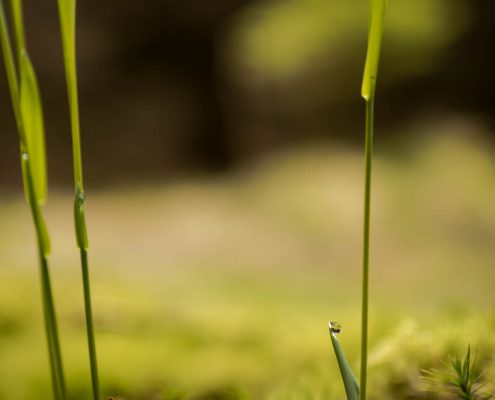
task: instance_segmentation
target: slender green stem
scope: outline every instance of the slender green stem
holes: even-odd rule
[[[374,102],[374,94],[366,102],[366,122],[365,145],[365,176],[364,199],[363,243],[362,292],[362,309],[361,346],[361,362],[360,385],[360,400],[366,400],[367,376],[367,360],[368,338],[368,316],[369,294],[369,255],[370,233],[370,219],[371,187],[372,158],[373,148],[373,124]]]
[[[23,17],[22,2],[19,0],[11,0],[10,3],[11,7],[11,11],[13,23],[15,34],[17,54],[18,65],[20,66],[22,49],[26,49],[25,36],[23,26]]]
[[[57,329],[56,316],[51,285],[47,256],[50,250],[49,238],[36,195],[32,172],[32,168],[23,120],[20,109],[20,88],[6,19],[4,11],[3,2],[0,0],[0,39],[12,104],[20,141],[21,161],[27,200],[30,207],[37,236],[40,264],[42,300],[48,351],[53,389],[55,400],[65,400],[65,388],[62,361]],[[20,1],[13,0],[11,4],[16,34],[18,60],[20,64],[20,56],[25,45],[22,21],[22,9]]]
[[[59,338],[53,297],[47,260],[45,256],[41,256],[41,268],[42,280],[44,288],[44,298],[46,305],[46,310],[51,340],[51,345],[49,349],[52,353],[52,363],[54,363],[54,368],[56,384],[55,394],[55,398],[66,399],[66,391],[62,360],[59,342]]]
[[[366,102],[365,154],[365,177],[364,200],[363,241],[363,261],[362,284],[362,312],[361,349],[360,394],[360,400],[366,400],[367,380],[368,338],[368,317],[369,295],[369,261],[370,227],[371,179],[372,166],[373,144],[374,106],[376,85],[383,35],[385,13],[388,0],[371,0],[370,5],[370,22],[368,36],[368,44],[366,60],[361,93]]]
[[[90,361],[93,395],[94,399],[98,399],[99,395],[99,385],[96,350],[94,335],[92,310],[89,273],[88,264],[88,255],[86,249],[81,249],[80,251],[83,283],[84,297],[88,344]]]
[[[20,137],[25,141],[21,144],[22,152],[22,161],[24,164],[23,172],[25,177],[25,181],[27,185],[26,189],[31,210],[38,237],[40,260],[42,289],[43,293],[45,317],[47,320],[47,334],[50,345],[48,347],[50,358],[50,362],[53,366],[53,371],[55,378],[51,379],[57,383],[54,389],[55,397],[65,399],[66,395],[65,384],[57,321],[47,257],[50,251],[50,245],[49,236],[43,218],[39,201],[39,193],[36,193],[37,188],[34,182],[33,173],[33,164],[31,154],[31,150],[27,141],[26,127],[24,123],[24,117],[22,112],[19,125],[21,133]],[[19,68],[23,67],[23,54],[26,50],[26,45],[23,20],[22,5],[22,0],[11,0],[11,8],[17,47],[17,59]],[[17,102],[20,103],[21,99],[17,98]],[[21,85],[16,84],[22,88],[23,81]]]
[[[18,77],[14,60],[7,23],[2,0],[0,0],[0,37],[5,67],[12,103],[16,123],[20,137],[21,144],[26,142],[22,122],[20,109]]]
[[[49,322],[49,310],[45,287],[44,280],[46,278],[40,263],[40,275],[41,287],[43,310],[44,319],[46,335],[47,344],[49,359],[53,392],[55,400],[60,400],[62,397],[62,393],[61,388],[59,382],[59,377],[57,373],[57,369],[54,352],[54,343],[52,339],[52,332],[51,325]],[[40,252],[40,260],[42,256]]]
[[[58,0],[64,62],[70,111],[72,137],[74,181],[76,185],[76,191],[83,191],[83,176],[80,134],[78,95],[75,43],[76,11],[76,0]]]
[[[84,207],[85,199],[83,181],[82,154],[81,150],[79,112],[76,61],[75,29],[76,25],[76,0],[58,0],[64,62],[66,77],[71,124],[75,194],[74,203],[74,219],[77,245],[80,250],[86,322],[93,396],[94,400],[99,399],[99,384],[95,340],[91,302],[88,257],[87,251],[88,247]]]
[[[29,203],[33,219],[37,234],[39,255],[40,259],[41,283],[46,335],[48,342],[48,347],[49,359],[51,367],[53,388],[55,398],[63,400],[66,398],[65,382],[58,330],[57,321],[47,256],[50,246],[47,232],[40,208],[35,197],[29,157],[27,153],[23,153],[22,160],[26,165],[23,170],[26,178],[27,188]]]

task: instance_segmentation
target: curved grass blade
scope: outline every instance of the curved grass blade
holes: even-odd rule
[[[379,61],[380,57],[383,32],[383,26],[386,7],[388,0],[371,0],[371,10],[366,61],[361,93],[363,98],[367,100],[374,94],[378,71]]]
[[[21,80],[20,83],[20,110],[26,138],[27,151],[29,155],[34,188],[34,192],[37,203],[40,205],[45,202],[47,194],[47,181],[46,164],[43,113],[40,94],[38,84],[35,73],[27,52],[24,49],[21,54],[20,71]]]
[[[49,274],[47,256],[50,250],[49,236],[42,215],[40,204],[43,197],[43,180],[37,177],[41,190],[35,188],[33,173],[37,165],[32,163],[31,153],[36,157],[36,152],[41,152],[42,157],[38,157],[38,161],[44,159],[44,140],[43,131],[38,130],[36,135],[43,140],[41,147],[38,140],[28,140],[25,128],[21,109],[20,88],[10,39],[8,26],[3,7],[3,1],[0,0],[0,40],[14,113],[20,141],[21,162],[26,196],[30,207],[37,235],[40,260],[41,281],[43,309],[48,352],[55,400],[65,400],[65,385],[54,303]],[[22,21],[22,8],[20,0],[11,0],[11,8],[17,45],[16,52],[18,59],[19,69],[24,68],[24,74],[25,108],[24,114],[28,118],[33,117],[28,109],[32,106],[27,103],[37,104],[41,116],[41,101],[36,80],[29,77],[31,71],[34,76],[30,62],[26,65],[21,59],[22,52],[25,48],[24,39],[24,31]],[[35,92],[25,84],[30,85],[35,88]],[[46,185],[46,167],[44,181]],[[35,121],[33,126],[40,126]]]
[[[0,40],[7,78],[15,118],[20,137],[21,144],[25,142],[23,132],[21,117],[19,107],[19,95],[18,80],[11,43],[11,42],[4,10],[3,1],[0,0]]]
[[[24,183],[24,188],[28,203],[30,206],[33,217],[35,221],[35,227],[36,231],[41,255],[45,257],[49,256],[51,249],[51,242],[41,210],[34,193],[34,185],[33,176],[31,172],[33,168],[30,162],[29,154],[26,152],[21,154],[21,161],[22,175]]]
[[[329,328],[330,336],[334,350],[338,363],[345,389],[347,400],[359,400],[359,386],[350,366],[345,356],[343,349],[338,340],[336,335],[340,332],[340,327],[337,323],[329,322]],[[338,329],[335,327],[338,326]]]

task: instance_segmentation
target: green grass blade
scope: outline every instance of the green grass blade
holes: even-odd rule
[[[58,0],[59,11],[60,15],[60,19],[63,41],[64,48],[68,50],[67,54],[75,54],[75,27],[76,5],[76,0]]]
[[[79,107],[78,100],[75,43],[76,0],[58,0],[64,60],[66,75],[71,124],[73,152],[74,174],[75,193],[74,210],[76,236],[78,247],[83,250],[88,250],[88,243],[85,220],[84,209],[84,202],[85,198],[84,193],[81,146],[80,141]]]
[[[0,0],[0,41],[2,49],[2,55],[3,55],[9,90],[11,97],[14,114],[19,132],[21,144],[24,142],[23,132],[19,105],[19,96],[18,79],[14,59],[9,32],[4,9],[3,2]]]
[[[35,197],[38,204],[44,204],[47,194],[47,180],[43,113],[41,99],[38,84],[34,70],[30,60],[25,50],[21,52],[20,67],[20,74],[21,78],[20,89],[20,108],[26,139],[27,150],[30,158],[31,173],[33,178]]]
[[[62,398],[62,393],[59,384],[60,381],[58,377],[57,366],[55,360],[54,343],[52,339],[53,336],[51,332],[51,325],[49,322],[49,309],[44,289],[42,293],[43,312],[45,327],[45,331],[50,332],[47,336],[46,334],[48,352],[49,354],[50,374],[52,383],[53,393],[55,400],[58,400]]]
[[[367,378],[368,339],[368,320],[369,298],[369,258],[370,236],[371,195],[372,156],[373,154],[373,131],[374,109],[374,93],[366,102],[365,155],[365,174],[364,197],[363,230],[363,253],[362,276],[362,304],[361,327],[361,356],[360,379],[360,400],[366,400]]]
[[[360,400],[365,400],[367,392],[368,328],[369,290],[369,258],[370,236],[371,175],[372,169],[374,115],[374,99],[382,41],[385,12],[387,0],[370,0],[371,11],[370,16],[367,53],[362,85],[361,94],[366,102],[365,154],[365,170],[363,228],[363,244],[362,289],[361,342],[360,390],[359,396]]]
[[[347,400],[359,400],[359,386],[350,366],[345,356],[345,354],[340,343],[337,338],[336,333],[333,328],[331,322],[329,325],[330,336],[334,350],[338,363],[345,389]]]
[[[80,249],[83,284],[83,288],[85,307],[85,313],[87,333],[91,376],[93,397],[94,400],[99,400],[99,382],[96,347],[94,332],[92,309],[90,284],[88,262],[88,255],[85,249]]]
[[[76,0],[58,0],[64,60],[66,74],[67,86],[70,110],[74,166],[74,179],[77,192],[83,193],[83,182],[82,161],[80,139],[79,112],[78,100],[75,44]]]
[[[374,94],[377,77],[383,33],[383,25],[387,0],[371,0],[371,10],[367,53],[361,93],[363,98],[367,100]]]
[[[47,256],[50,251],[50,240],[42,214],[40,205],[46,194],[46,162],[45,158],[41,103],[38,87],[32,66],[27,57],[22,57],[25,45],[22,18],[22,9],[20,0],[12,0],[11,7],[15,28],[18,60],[22,82],[19,84],[9,33],[2,0],[0,0],[0,40],[14,113],[20,139],[21,161],[25,192],[31,211],[37,235],[40,260],[42,297],[48,352],[55,400],[65,400],[65,385],[54,303],[49,274]],[[24,118],[29,128],[30,133],[29,138],[26,133]]]
[[[16,44],[17,54],[17,59],[20,66],[21,62],[22,52],[25,48],[26,50],[26,45],[24,31],[23,26],[24,26],[22,18],[23,13],[22,8],[22,4],[21,0],[10,0],[11,7],[11,11],[12,17],[15,33]]]
[[[48,261],[45,256],[41,256],[41,276],[43,292],[43,307],[45,315],[45,322],[48,327],[48,348],[50,356],[50,360],[53,364],[52,373],[52,381],[54,384],[54,395],[55,399],[66,400],[66,393],[65,382],[61,352],[60,348],[56,313],[54,303],[48,266]]]
[[[85,218],[85,197],[83,183],[82,156],[81,152],[79,114],[77,82],[75,42],[76,0],[58,0],[63,49],[64,63],[66,75],[71,124],[73,154],[75,194],[74,203],[74,219],[77,245],[80,250],[86,323],[93,399],[97,400],[100,394],[97,361],[97,357],[94,332],[90,288],[88,257],[88,239]]]
[[[37,202],[34,192],[34,184],[32,174],[32,167],[30,163],[29,153],[23,152],[21,156],[21,160],[22,174],[23,176],[25,193],[32,212],[35,227],[39,244],[40,252],[43,257],[47,257],[51,251],[51,244],[47,228],[43,218],[39,204]]]

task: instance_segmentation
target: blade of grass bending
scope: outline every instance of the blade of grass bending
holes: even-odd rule
[[[38,84],[34,70],[26,51],[22,50],[21,54],[20,71],[21,80],[20,89],[20,109],[26,137],[26,143],[30,157],[31,173],[33,177],[33,183],[35,190],[35,196],[38,204],[42,204],[46,201],[47,191],[47,180],[43,115],[43,114]]]
[[[336,333],[333,328],[331,322],[329,325],[329,330],[332,343],[339,367],[344,385],[347,398],[347,400],[359,400],[359,386],[350,366],[345,356],[345,354],[340,343],[337,338]]]
[[[7,23],[2,0],[0,0],[0,38],[6,73],[15,119],[16,124],[20,137],[21,144],[25,143],[24,132],[22,128],[19,97],[19,92],[18,79],[13,55]]]
[[[83,287],[88,346],[93,396],[94,400],[99,399],[99,381],[93,319],[88,261],[88,241],[86,228],[84,204],[85,200],[83,181],[82,158],[81,152],[79,114],[76,64],[75,41],[76,7],[76,0],[58,0],[64,61],[67,85],[71,124],[73,155],[75,193],[74,204],[74,216],[76,240],[80,252]]]
[[[366,102],[365,145],[365,170],[363,228],[363,255],[362,278],[361,353],[360,380],[360,400],[366,400],[367,380],[368,325],[369,293],[369,260],[370,226],[371,181],[373,145],[374,107],[375,92],[381,48],[383,32],[383,25],[387,0],[371,0],[370,25],[368,35],[368,46],[361,93]]]
[[[361,93],[363,98],[367,100],[374,95],[378,71],[382,40],[384,20],[386,7],[388,0],[370,0],[371,7],[370,16],[370,22],[368,36],[368,43],[365,67]]]
[[[20,140],[21,156],[21,162],[26,195],[31,211],[37,235],[40,260],[42,299],[48,350],[54,395],[56,399],[65,399],[65,390],[54,304],[50,281],[47,258],[50,250],[49,237],[42,215],[39,201],[43,196],[36,195],[37,191],[32,174],[31,154],[32,150],[26,135],[21,108],[19,85],[3,4],[0,0],[0,39],[10,93]],[[13,0],[11,6],[14,16],[15,29],[18,44],[24,44],[20,2]],[[25,96],[30,96],[31,90],[25,90]],[[43,131],[38,129],[37,133],[43,135]],[[21,54],[22,50],[18,49],[17,54]],[[21,57],[17,60],[21,63]],[[38,152],[40,148],[38,140]],[[32,99],[27,102],[30,103]]]

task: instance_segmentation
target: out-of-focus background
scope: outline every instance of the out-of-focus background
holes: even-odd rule
[[[363,167],[363,103],[359,95],[365,53],[369,2],[365,0],[227,0],[105,1],[78,1],[78,64],[91,269],[101,378],[105,393],[125,399],[342,399],[343,390],[328,338],[327,320],[338,320],[343,324],[342,342],[356,371],[359,357],[360,275]],[[421,369],[441,368],[448,355],[476,346],[485,376],[494,376],[495,324],[495,78],[495,3],[491,0],[391,0],[388,9],[376,107],[376,158],[373,176],[370,377],[370,399],[435,399],[421,375]],[[45,212],[53,243],[52,268],[70,399],[87,399],[89,386],[79,265],[73,236],[71,145],[56,1],[24,1],[29,51],[38,74],[44,104],[50,190]],[[33,228],[22,193],[17,140],[4,70],[0,68],[0,400],[51,398],[43,329]]]

